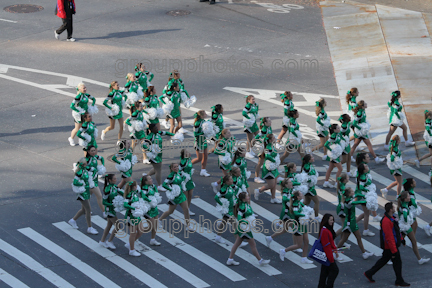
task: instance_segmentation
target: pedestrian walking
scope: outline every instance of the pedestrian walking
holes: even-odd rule
[[[338,258],[339,257],[336,246],[334,242],[336,235],[333,226],[335,221],[333,216],[330,214],[325,214],[321,222],[320,227],[320,240],[324,251],[330,264],[329,266],[321,265],[321,271],[319,281],[318,288],[330,288],[334,287],[335,280],[339,273],[339,269],[334,258]]]
[[[72,42],[76,41],[73,37],[72,39],[73,25],[72,17],[76,12],[76,8],[74,0],[57,0],[57,4],[56,8],[55,13],[58,17],[62,19],[63,24],[60,28],[54,31],[55,33],[55,37],[58,41],[59,40],[59,36],[66,30],[67,30],[67,41]]]

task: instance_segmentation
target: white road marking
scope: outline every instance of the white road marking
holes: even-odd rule
[[[25,284],[18,279],[8,273],[4,270],[0,268],[0,282],[3,282],[9,286],[15,288],[31,288]]]

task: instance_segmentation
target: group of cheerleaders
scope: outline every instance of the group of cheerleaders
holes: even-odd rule
[[[280,250],[280,259],[284,260],[286,252],[291,251],[302,253],[301,263],[312,263],[307,257],[308,243],[308,222],[315,219],[319,221],[319,200],[316,189],[318,174],[314,167],[314,157],[300,149],[303,142],[298,122],[299,113],[294,107],[292,93],[288,91],[280,95],[284,108],[283,127],[277,138],[272,132],[270,117],[260,118],[254,96],[249,95],[242,113],[244,126],[248,141],[246,147],[236,147],[234,135],[225,127],[222,104],[213,106],[210,120],[203,109],[194,114],[194,130],[196,158],[192,159],[188,149],[181,149],[180,161],[169,165],[170,173],[162,183],[162,135],[182,141],[184,131],[182,127],[181,104],[188,108],[196,102],[195,96],[189,96],[178,71],[173,71],[160,97],[156,96],[156,90],[150,82],[154,76],[139,62],[135,74],[128,73],[125,88],[121,90],[117,81],[111,83],[109,93],[103,104],[111,124],[102,132],[101,140],[105,139],[106,133],[115,128],[115,119],[119,122],[118,152],[111,158],[121,176],[120,184],[115,174],[105,172],[104,157],[97,155],[97,143],[98,131],[92,117],[98,112],[94,97],[88,94],[84,84],[80,83],[77,88],[77,96],[70,105],[75,122],[75,127],[69,139],[70,145],[75,147],[74,136],[78,137],[85,154],[74,166],[75,175],[72,186],[82,207],[68,223],[78,230],[76,220],[85,214],[89,234],[99,234],[91,225],[90,195],[94,193],[107,224],[99,244],[107,248],[116,249],[113,240],[118,230],[118,214],[124,214],[130,232],[129,243],[125,245],[131,256],[141,256],[135,248],[135,243],[143,233],[151,232],[150,245],[162,245],[155,239],[157,228],[164,229],[163,221],[180,205],[183,211],[186,229],[194,230],[189,217],[196,215],[190,209],[195,184],[193,180],[194,164],[201,163],[200,177],[211,176],[206,170],[208,154],[213,153],[218,156],[218,165],[224,176],[211,184],[215,194],[216,208],[223,218],[218,222],[215,243],[225,243],[221,236],[227,225],[233,225],[236,238],[226,265],[240,265],[233,258],[237,248],[249,244],[260,265],[266,265],[271,261],[260,258],[251,230],[256,216],[252,209],[248,182],[251,172],[247,170],[247,159],[258,157],[254,181],[266,184],[252,192],[256,201],[264,191],[270,190],[271,203],[281,203],[282,207],[276,233],[266,237],[267,245],[271,244],[273,238],[287,232],[292,232],[294,245]],[[336,233],[342,237],[337,247],[350,246],[345,243],[352,232],[356,237],[364,259],[374,255],[364,249],[357,221],[364,220],[363,236],[375,236],[368,228],[370,212],[374,220],[379,222],[377,196],[368,165],[370,159],[368,153],[359,153],[353,158],[354,150],[363,140],[377,163],[384,161],[375,155],[368,134],[370,126],[366,119],[367,104],[362,100],[357,102],[358,90],[353,87],[347,94],[348,111],[339,118],[340,124],[332,124],[325,111],[326,103],[324,98],[316,102],[316,129],[321,141],[312,151],[324,148],[324,159],[330,162],[323,187],[336,188],[339,201],[337,212],[343,222],[343,227]],[[415,199],[415,180],[408,178],[402,182],[401,157],[399,136],[391,137],[398,126],[402,128],[406,139],[406,125],[395,120],[403,120],[402,107],[398,101],[401,93],[394,91],[389,106],[390,131],[386,143],[390,145],[387,163],[396,181],[380,191],[387,197],[388,190],[397,185],[398,207],[401,229],[409,238],[420,265],[430,260],[420,257],[415,238],[417,226],[416,217],[422,212]],[[153,166],[149,173],[143,173],[139,182],[132,180],[132,168],[138,161],[133,149],[139,144],[143,154],[143,162]],[[293,150],[301,155],[302,163],[299,174],[295,163],[281,165]],[[168,199],[168,209],[159,217],[158,205],[163,200],[159,192],[165,192]],[[431,135],[431,112],[426,112],[426,134]],[[121,140],[125,123],[128,127],[131,140]],[[330,174],[336,166],[336,186],[329,183]],[[357,177],[355,189],[346,186],[350,177]],[[122,111],[124,107],[130,108],[130,117],[124,121]],[[357,164],[357,173],[350,173],[351,159]],[[276,198],[276,184],[280,184],[282,199]],[[360,205],[364,212],[356,217],[355,205]],[[350,148],[350,130],[354,130],[354,145]],[[164,122],[169,131],[161,131],[160,122]],[[98,183],[99,178],[103,180],[104,184],[101,194]],[[347,163],[347,173],[342,173],[342,163]],[[210,151],[208,146],[213,140],[215,145]],[[425,230],[429,236],[431,228],[428,224]],[[283,155],[279,156],[279,147],[283,147]],[[287,132],[288,136],[284,143],[282,138]],[[307,205],[314,201],[313,209]]]

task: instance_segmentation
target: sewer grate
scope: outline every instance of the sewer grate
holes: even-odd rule
[[[44,9],[42,6],[26,4],[15,4],[17,5],[13,5],[5,7],[4,9],[6,12],[15,13],[31,13],[40,11]]]
[[[185,10],[173,10],[168,12],[165,14],[172,16],[183,16],[188,15],[192,12]]]

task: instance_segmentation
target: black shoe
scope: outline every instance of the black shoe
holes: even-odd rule
[[[372,276],[369,276],[365,273],[367,272],[364,272],[364,276],[367,278],[369,282],[374,283],[375,283],[375,280],[372,279]]]
[[[209,2],[210,5],[215,4],[215,0],[210,0],[210,4]]]
[[[409,283],[403,282],[401,283],[395,283],[396,286],[407,287],[411,286],[410,285]]]

